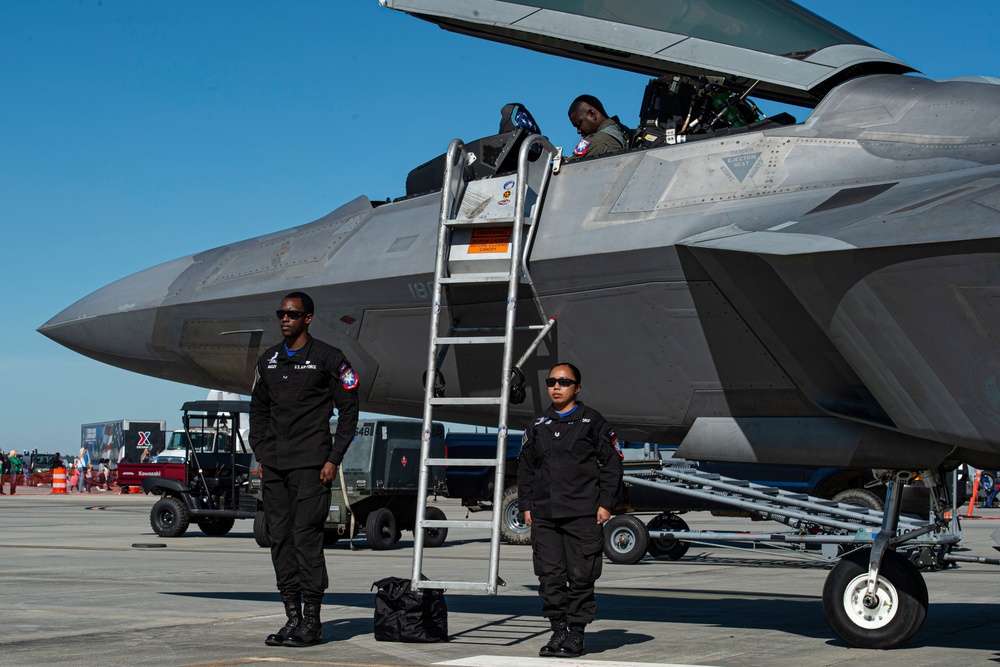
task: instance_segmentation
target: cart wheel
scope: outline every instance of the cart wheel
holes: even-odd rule
[[[263,510],[258,510],[255,515],[253,527],[254,538],[259,547],[265,548],[269,548],[272,544],[270,533]]]
[[[178,537],[184,534],[189,526],[190,521],[186,505],[180,500],[171,496],[164,496],[154,504],[151,510],[150,517],[151,528],[161,537]]]
[[[884,507],[884,499],[877,494],[867,489],[862,489],[852,488],[840,492],[833,496],[832,500],[838,502],[856,505],[868,509],[879,511],[883,511]]]
[[[903,645],[915,635],[925,620],[928,603],[928,595],[925,583],[915,566],[899,554],[888,550],[884,555],[880,567],[873,600],[865,604],[869,561],[871,549],[858,550],[844,556],[828,575],[823,589],[823,609],[828,622],[836,634],[849,645],[861,648],[890,649]]]
[[[205,535],[212,536],[223,536],[229,533],[235,524],[235,518],[217,517],[210,517],[201,519],[197,523],[198,527]]]
[[[384,550],[389,548],[398,540],[398,535],[395,518],[391,510],[384,508],[378,508],[368,516],[365,526],[366,537],[369,545],[373,550]]]
[[[434,548],[439,547],[445,542],[448,532],[448,528],[425,528],[424,542],[424,546]],[[433,506],[428,506],[425,511],[425,520],[446,520],[446,515],[442,510]]]
[[[649,537],[645,524],[636,516],[628,514],[622,514],[611,518],[604,526],[604,534],[605,538],[604,553],[611,562],[619,564],[633,564],[642,559],[648,547]]]
[[[501,506],[501,535],[508,544],[522,545],[531,544],[531,529],[524,521],[523,515],[518,506],[518,491],[516,486],[511,486],[504,490]]]
[[[685,555],[690,546],[690,542],[683,542],[673,538],[655,538],[650,536],[647,552],[654,558],[658,560],[678,560]],[[651,519],[647,524],[648,531],[660,530],[671,531],[688,531],[689,527],[681,517],[670,513],[665,513]]]

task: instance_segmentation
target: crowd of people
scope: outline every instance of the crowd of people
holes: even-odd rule
[[[92,492],[95,488],[101,491],[108,491],[116,488],[116,471],[108,458],[101,458],[95,467],[86,448],[81,448],[79,455],[67,464],[58,451],[51,458],[46,454],[41,456],[37,452],[23,452],[13,449],[6,453],[0,448],[0,495],[16,495],[18,486],[52,485],[52,472],[59,469],[65,469],[67,476],[67,492]]]

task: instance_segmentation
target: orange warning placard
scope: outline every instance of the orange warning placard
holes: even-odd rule
[[[489,253],[504,253],[508,251],[511,235],[511,228],[481,228],[473,230],[471,239],[468,248],[468,254]]]

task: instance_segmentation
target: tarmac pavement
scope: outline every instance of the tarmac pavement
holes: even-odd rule
[[[446,665],[492,667],[504,665],[796,665],[997,665],[1000,655],[1000,567],[970,564],[924,574],[931,600],[926,623],[913,642],[900,650],[879,651],[848,648],[830,630],[822,612],[821,593],[830,563],[795,559],[770,550],[741,552],[716,546],[695,545],[677,562],[646,559],[632,566],[606,562],[598,588],[598,620],[588,628],[585,660],[540,659],[535,656],[549,633],[540,611],[529,547],[503,545],[500,571],[507,584],[496,597],[448,592],[450,643],[425,645],[376,642],[373,637],[374,581],[386,576],[410,577],[412,536],[407,532],[395,549],[368,551],[363,537],[355,538],[356,552],[343,540],[325,550],[331,583],[323,608],[324,644],[306,648],[266,648],[262,639],[284,623],[268,553],[254,543],[251,521],[240,521],[227,537],[206,537],[193,525],[184,536],[167,540],[152,533],[148,514],[156,497],[107,493],[51,495],[48,488],[19,487],[17,495],[0,497],[0,665],[153,665],[157,666],[328,665]],[[443,547],[427,551],[424,572],[434,579],[485,579],[489,552],[488,536],[453,531]],[[990,534],[1000,526],[1000,510],[976,510],[981,517],[963,522],[964,537],[957,553],[997,558]],[[784,530],[779,526],[698,513],[684,515],[693,530]],[[453,519],[466,514],[453,500],[436,503]],[[487,512],[470,517],[487,520]]]

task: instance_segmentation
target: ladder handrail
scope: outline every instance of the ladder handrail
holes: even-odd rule
[[[425,375],[424,404],[422,416],[420,470],[418,477],[418,501],[416,505],[414,540],[414,556],[411,580],[419,581],[421,577],[421,559],[417,556],[423,552],[424,532],[421,527],[424,520],[429,477],[426,461],[430,456],[430,443],[432,436],[433,408],[432,401],[437,370],[437,350],[432,340],[438,331],[440,318],[442,285],[439,279],[444,275],[447,258],[442,250],[447,247],[451,231],[444,222],[454,218],[456,205],[464,192],[465,182],[464,175],[467,157],[463,141],[457,138],[450,142],[446,156],[446,161],[439,218],[438,241],[435,262],[430,324],[431,342],[428,347],[427,370]]]

